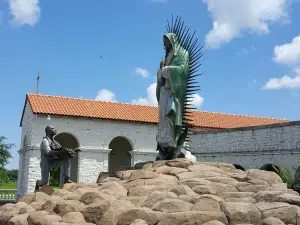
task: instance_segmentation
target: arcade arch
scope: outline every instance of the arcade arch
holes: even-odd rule
[[[109,149],[111,149],[111,150],[108,157],[108,170],[109,174],[114,175],[115,175],[116,172],[121,170],[130,169],[132,165],[131,160],[132,162],[132,158],[131,151],[133,150],[133,146],[130,140],[125,137],[119,136],[114,138],[113,138],[109,145]]]
[[[266,164],[264,165],[259,169],[262,170],[269,171],[277,173],[279,175],[280,168],[276,165],[274,164],[268,163],[270,164]]]
[[[233,164],[233,166],[237,169],[245,171],[245,168],[242,166],[238,164]]]
[[[55,136],[54,139],[63,146],[63,147],[72,149],[79,148],[80,144],[78,140],[73,134],[65,132],[61,133],[60,133]],[[74,182],[78,182],[78,153],[77,151],[75,157],[70,159],[71,168],[70,169],[70,179]]]

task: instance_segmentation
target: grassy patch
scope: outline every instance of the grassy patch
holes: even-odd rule
[[[0,185],[0,189],[17,189],[17,183],[15,182],[11,182],[6,184]]]
[[[11,182],[6,184],[0,185],[0,190],[7,189],[17,189],[17,183],[15,182]],[[55,190],[59,189],[59,186],[53,186],[51,187]]]

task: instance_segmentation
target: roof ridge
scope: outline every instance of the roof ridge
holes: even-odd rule
[[[81,100],[99,102],[115,104],[128,105],[135,105],[139,106],[146,107],[158,108],[158,106],[146,105],[131,103],[117,102],[111,101],[99,100],[83,98],[73,97],[60,96],[52,95],[42,94],[30,93],[25,94],[28,95],[32,95],[44,97],[52,97],[57,98],[72,99]]]
[[[227,115],[238,116],[246,117],[255,118],[267,119],[276,120],[288,120],[290,119],[280,118],[267,117],[261,116],[255,116],[240,114],[230,113],[220,112],[216,112],[201,110],[201,111],[199,110],[198,112],[210,113],[219,114]],[[196,112],[198,111],[196,110],[195,110]]]

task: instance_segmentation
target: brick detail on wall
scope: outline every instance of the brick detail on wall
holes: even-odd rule
[[[20,149],[23,152],[27,150],[29,145],[31,144],[32,136],[32,128],[34,117],[30,106],[28,102],[27,101],[24,111],[22,123],[21,139],[20,142],[21,142]],[[25,191],[26,192],[27,183],[28,183],[27,179],[28,175],[28,163],[29,157],[25,154],[22,155],[24,156],[20,155],[19,160],[19,169],[18,173],[17,190],[18,188],[17,197],[23,195]]]
[[[101,173],[99,172],[107,172],[108,170],[108,155],[109,151],[84,149],[79,154],[79,171],[78,169],[79,177],[79,182],[96,182],[99,174]]]
[[[300,164],[300,121],[295,121],[286,123],[260,126],[252,127],[213,131],[197,131],[192,140],[195,155],[198,161],[214,161],[239,164],[247,168],[259,168],[265,164],[270,163],[276,164],[281,167],[288,168],[293,172]]]

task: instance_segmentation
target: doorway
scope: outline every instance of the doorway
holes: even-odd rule
[[[131,163],[132,159],[131,152],[133,148],[131,144],[127,138],[118,136],[120,137],[116,137],[110,142],[109,147],[111,150],[109,154],[108,161],[108,171],[110,175],[115,175],[117,171],[130,169],[132,164]]]

